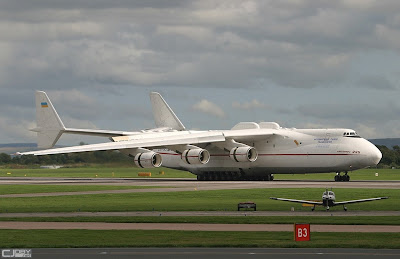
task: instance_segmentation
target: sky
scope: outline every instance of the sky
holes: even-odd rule
[[[141,1],[121,0],[1,0],[0,8],[0,143],[36,142],[36,135],[28,130],[35,127],[34,91],[45,90],[66,126],[71,127],[130,131],[154,127],[148,93],[152,91],[160,92],[188,130],[229,129],[240,121],[275,121],[283,127],[308,128],[352,128],[365,138],[400,137],[400,2],[396,0],[354,0],[322,1],[304,0],[248,1],[244,0],[212,1],[145,0]],[[99,139],[75,136],[62,136],[60,144],[76,144],[82,141],[93,143]]]

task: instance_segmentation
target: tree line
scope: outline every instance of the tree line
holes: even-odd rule
[[[0,165],[14,164],[27,165],[62,165],[84,163],[94,163],[98,164],[109,163],[128,164],[133,162],[133,158],[127,156],[119,152],[115,151],[97,151],[93,152],[76,153],[64,154],[60,154],[40,156],[27,155],[21,156],[11,156],[8,154],[0,153]]]
[[[384,167],[399,167],[400,165],[400,147],[397,145],[396,145],[392,147],[394,149],[391,149],[383,145],[376,145],[379,150],[380,150],[382,154],[382,158],[378,166],[379,167],[383,168]]]
[[[61,154],[41,156],[35,156],[31,155],[25,156],[11,156],[5,153],[0,153],[0,165],[14,164],[29,165],[51,165],[55,164],[60,165],[84,163],[93,163],[100,164],[107,163],[130,164],[132,163],[133,159],[117,151],[96,151],[94,152],[75,153],[65,154]],[[382,153],[382,158],[378,166],[379,168],[390,167],[400,167],[400,147],[397,145],[391,149],[382,145],[377,145],[377,147]]]

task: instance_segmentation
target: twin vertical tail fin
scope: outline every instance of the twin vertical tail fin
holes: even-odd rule
[[[38,149],[46,149],[54,147],[54,146],[63,133],[81,134],[102,136],[106,135],[115,136],[125,135],[121,132],[117,132],[93,130],[73,129],[66,129],[64,125],[52,104],[46,93],[42,91],[36,91],[35,95],[36,101],[36,114],[37,128],[31,130],[38,133]],[[180,131],[185,130],[184,126],[159,93],[153,92],[150,95],[155,123],[157,128],[167,128]]]
[[[165,128],[163,127],[169,128],[180,131],[185,130],[184,126],[179,119],[160,94],[156,92],[151,92],[150,95],[155,123],[157,128]]]
[[[64,125],[53,106],[50,100],[45,92],[41,91],[36,91],[35,95],[36,109],[36,114],[37,128],[31,130],[38,133],[38,148],[43,149],[52,148],[56,143],[61,136],[65,129]]]

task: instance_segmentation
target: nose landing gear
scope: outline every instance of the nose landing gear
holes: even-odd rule
[[[335,177],[334,178],[335,181],[346,181],[346,182],[350,181],[350,175],[349,177],[347,170],[344,175],[340,175],[340,172],[337,172]]]

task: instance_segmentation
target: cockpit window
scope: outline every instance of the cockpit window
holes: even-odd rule
[[[345,137],[362,138],[354,131],[350,131],[352,132],[344,132],[343,135]]]
[[[329,195],[333,195],[333,192],[329,192]]]

